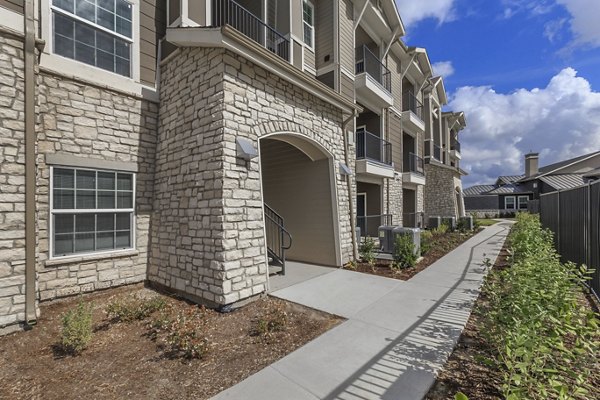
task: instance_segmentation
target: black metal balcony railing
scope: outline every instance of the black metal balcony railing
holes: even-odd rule
[[[451,144],[451,150],[453,150],[459,153],[461,152],[461,146],[459,141],[453,140]]]
[[[413,153],[409,153],[408,158],[408,166],[407,164],[408,169],[409,170],[405,172],[417,173],[416,174],[424,175],[424,162],[422,158],[417,155]]]
[[[411,111],[420,119],[422,119],[422,113],[423,105],[414,94],[411,90],[403,93],[403,98],[402,111]]]
[[[433,146],[434,149],[433,156],[436,160],[441,161],[441,147],[435,144]]]
[[[388,225],[387,226],[393,225],[393,216],[390,214],[382,214],[384,215],[379,215],[357,216],[357,225],[360,230],[360,237],[378,237],[378,230],[380,226]]]
[[[290,46],[290,41],[283,35],[265,23],[251,12],[233,0],[213,0],[212,7],[212,17],[213,25],[217,27],[225,25],[229,25],[285,60],[289,62]]]
[[[367,159],[388,165],[392,165],[392,150],[391,143],[363,129],[361,129],[356,132],[356,155],[357,159]]]
[[[381,62],[379,58],[368,49],[366,45],[356,48],[356,75],[365,72],[373,78],[389,92],[391,91],[391,75],[389,69]]]

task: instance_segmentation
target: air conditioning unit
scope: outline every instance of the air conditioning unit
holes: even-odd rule
[[[454,231],[456,228],[456,218],[454,217],[442,217],[441,222],[446,225],[448,226],[450,231]]]
[[[415,255],[420,256],[420,229],[418,228],[396,227],[393,231],[393,235],[394,239],[399,235],[405,235],[410,237],[414,245],[414,249]],[[395,247],[393,245],[392,249]]]
[[[468,230],[473,230],[474,228],[473,216],[466,216],[464,217],[460,217],[459,220],[462,226],[466,228]]]
[[[441,217],[439,216],[432,216],[428,218],[428,223],[427,227],[430,229],[433,229],[438,228],[441,224]]]
[[[381,251],[385,253],[392,253],[394,246],[394,237],[393,232],[396,227],[392,226],[379,226],[378,231],[379,239]]]

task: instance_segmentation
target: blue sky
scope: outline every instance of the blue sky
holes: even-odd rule
[[[399,10],[409,33],[404,39],[410,46],[425,47],[436,70],[444,76],[451,109],[466,111],[468,128],[461,133],[463,156],[462,167],[471,174],[463,180],[464,186],[493,181],[499,174],[517,174],[523,171],[523,155],[531,150],[540,152],[542,165],[600,149],[600,0],[397,0]]]

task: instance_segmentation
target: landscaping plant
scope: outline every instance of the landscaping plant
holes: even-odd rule
[[[92,319],[93,303],[86,304],[83,300],[80,300],[76,308],[70,310],[62,316],[61,345],[64,351],[71,354],[79,354],[87,347],[92,338]]]
[[[285,309],[285,305],[282,303],[276,303],[273,308],[268,310],[267,313],[256,321],[255,333],[264,338],[270,339],[275,332],[279,332],[285,330],[288,322],[288,315]]]
[[[425,255],[431,248],[433,244],[433,234],[431,231],[427,230],[422,230],[421,233],[421,238],[420,236],[421,242],[420,247],[421,255]]]
[[[551,233],[541,227],[538,217],[527,213],[520,213],[509,237],[512,251],[512,265],[508,268],[492,273],[485,284],[484,292],[489,300],[484,308],[482,330],[488,342],[496,355],[496,360],[492,360],[503,373],[502,393],[506,399],[590,399],[597,388],[590,387],[592,368],[596,365],[599,347],[597,317],[582,304],[582,284],[587,276],[585,268],[578,268],[572,263],[562,264],[554,248]]]
[[[359,254],[362,260],[368,264],[373,265],[375,261],[375,251],[376,247],[375,240],[370,237],[366,237],[364,241],[361,244],[359,250]]]
[[[150,322],[150,331],[149,336],[154,340],[160,340],[167,355],[174,358],[181,358],[190,359],[201,358],[207,353],[209,346],[205,333],[206,319],[206,309],[203,307],[189,307],[188,309],[178,312],[174,318],[169,317],[171,311],[168,307]]]
[[[153,296],[149,298],[133,295],[126,298],[120,298],[109,303],[105,310],[106,313],[113,322],[128,322],[145,319],[155,312],[164,309],[167,303],[163,297],[159,296]]]
[[[392,265],[396,268],[411,268],[416,265],[417,257],[415,250],[415,246],[410,235],[396,235],[394,241],[394,250],[393,255],[394,261]]]

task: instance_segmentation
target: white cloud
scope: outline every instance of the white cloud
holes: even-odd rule
[[[449,105],[451,109],[465,111],[468,125],[461,135],[464,168],[471,173],[465,179],[465,186],[478,183],[492,183],[500,174],[519,174],[523,172],[523,155],[530,151],[541,152],[540,164],[545,165],[589,152],[600,150],[600,92],[594,92],[586,79],[577,76],[577,72],[571,68],[566,68],[553,77],[545,88],[528,90],[520,89],[508,94],[497,93],[490,86],[460,87],[452,97]]]
[[[442,62],[437,62],[432,64],[432,67],[434,72],[434,76],[441,76],[445,78],[447,78],[452,75],[454,74],[455,70],[453,66],[451,61],[440,61]]]
[[[439,23],[442,23],[454,19],[454,13],[453,8],[455,0],[429,0],[425,2],[422,0],[396,0],[396,1],[400,15],[406,27],[409,27],[422,20],[429,18],[437,19]]]
[[[571,15],[570,25],[574,38],[574,45],[590,45],[594,47],[600,47],[600,25],[599,21],[600,15],[600,1],[596,0],[557,0],[557,3],[563,5]]]

